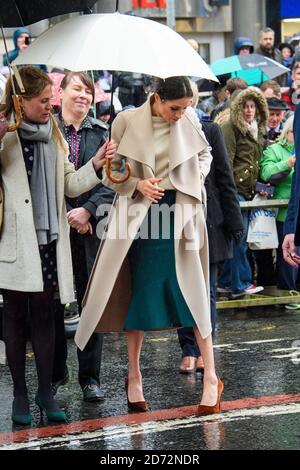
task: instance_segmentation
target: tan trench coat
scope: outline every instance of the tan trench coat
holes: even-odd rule
[[[113,174],[119,176],[118,172],[122,155],[131,166],[131,176],[126,183],[116,185],[104,178],[104,183],[119,193],[119,197],[113,212],[107,235],[97,256],[83,303],[83,310],[75,337],[76,344],[83,350],[93,331],[121,331],[126,317],[131,295],[131,282],[127,254],[133,240],[151,204],[141,193],[134,194],[138,180],[155,176],[155,153],[154,148],[151,109],[149,99],[144,105],[136,109],[121,112],[113,123],[112,136],[118,146],[117,155],[112,164]],[[171,125],[170,144],[169,178],[177,191],[176,202],[174,234],[176,269],[179,286],[203,337],[207,337],[211,332],[209,294],[209,276],[207,236],[205,218],[205,197],[204,180],[209,171],[212,157],[200,123],[191,107],[175,125]],[[186,237],[187,232],[195,234],[196,248],[187,250]],[[124,237],[120,232],[128,225],[130,229],[130,236]],[[181,211],[184,205],[190,209],[186,211]]]
[[[0,155],[1,171],[5,196],[3,230],[0,243],[0,288],[28,292],[36,292],[43,291],[43,278],[39,251],[33,217],[30,189],[24,160],[22,156],[22,149],[17,132],[6,134],[0,149]],[[56,190],[59,232],[56,248],[57,260],[57,268],[60,298],[62,303],[67,303],[74,300],[73,275],[69,235],[69,226],[66,215],[65,196],[76,197],[92,188],[100,182],[95,172],[91,161],[76,172],[73,165],[69,163],[68,158],[69,151],[67,143],[64,143],[64,148],[59,147],[57,156],[56,175]]]

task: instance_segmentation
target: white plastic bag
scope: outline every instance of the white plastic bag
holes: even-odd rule
[[[277,210],[266,208],[259,209],[257,208],[251,210],[247,237],[247,241],[250,249],[255,250],[271,249],[278,248],[278,237],[276,224]],[[266,200],[257,194],[252,201]]]

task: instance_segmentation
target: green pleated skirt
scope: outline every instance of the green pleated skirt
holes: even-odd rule
[[[159,204],[152,204],[144,221],[141,230],[143,237],[136,238],[132,244],[128,254],[131,273],[132,295],[125,323],[124,330],[157,330],[162,329],[195,326],[195,322],[182,294],[177,279],[175,267],[174,236],[174,211],[170,211],[171,216],[162,218],[160,211],[160,217],[154,216],[153,211],[159,211],[162,205],[172,206],[176,199],[176,191],[168,190]]]

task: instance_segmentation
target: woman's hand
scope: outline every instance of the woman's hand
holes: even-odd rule
[[[300,264],[300,257],[298,256],[294,241],[295,236],[293,235],[295,234],[286,234],[282,246],[283,256],[285,261],[290,265],[295,268],[298,268]]]
[[[289,167],[290,168],[294,168],[295,162],[296,162],[296,158],[295,156],[291,156],[287,161],[287,163]]]
[[[150,200],[151,202],[156,203],[163,197],[164,193],[164,189],[158,187],[158,183],[162,181],[162,178],[147,178],[149,179],[142,180],[138,182],[136,189],[143,194],[146,198]]]
[[[73,228],[77,230],[78,233],[83,234],[87,233],[88,231],[91,235],[93,232],[92,226],[89,220],[91,215],[89,211],[82,207],[78,208],[73,209],[67,213],[67,217],[69,225]]]
[[[116,143],[112,140],[110,141],[106,140],[106,141],[100,148],[92,159],[94,168],[96,172],[100,170],[100,168],[104,166],[106,162],[107,158],[108,159],[112,160],[114,158],[117,148]]]
[[[0,141],[2,140],[6,133],[8,128],[8,123],[3,113],[0,113]]]
[[[85,233],[89,233],[91,236],[93,233],[93,231],[92,226],[90,222],[86,223],[88,224],[83,225],[79,228],[77,230],[78,233],[82,235],[87,234]]]

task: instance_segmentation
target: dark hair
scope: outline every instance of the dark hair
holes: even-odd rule
[[[175,100],[183,98],[193,98],[193,92],[188,78],[183,76],[174,76],[176,77],[171,77],[164,79],[158,78],[154,78],[152,86],[152,91],[158,94],[161,100]]]
[[[231,96],[233,92],[238,89],[242,90],[247,88],[248,86],[246,82],[241,78],[237,77],[238,78],[231,78],[226,81],[226,85],[225,90],[228,91]]]
[[[96,117],[105,115],[110,114],[110,110],[111,104],[109,100],[102,100],[104,101],[97,102],[96,105]]]
[[[93,102],[94,102],[95,94],[95,90],[93,82],[91,78],[86,74],[82,72],[68,72],[64,77],[61,83],[60,88],[64,89],[68,86],[70,82],[73,77],[78,77],[83,84],[88,88],[91,93],[93,98]]]

